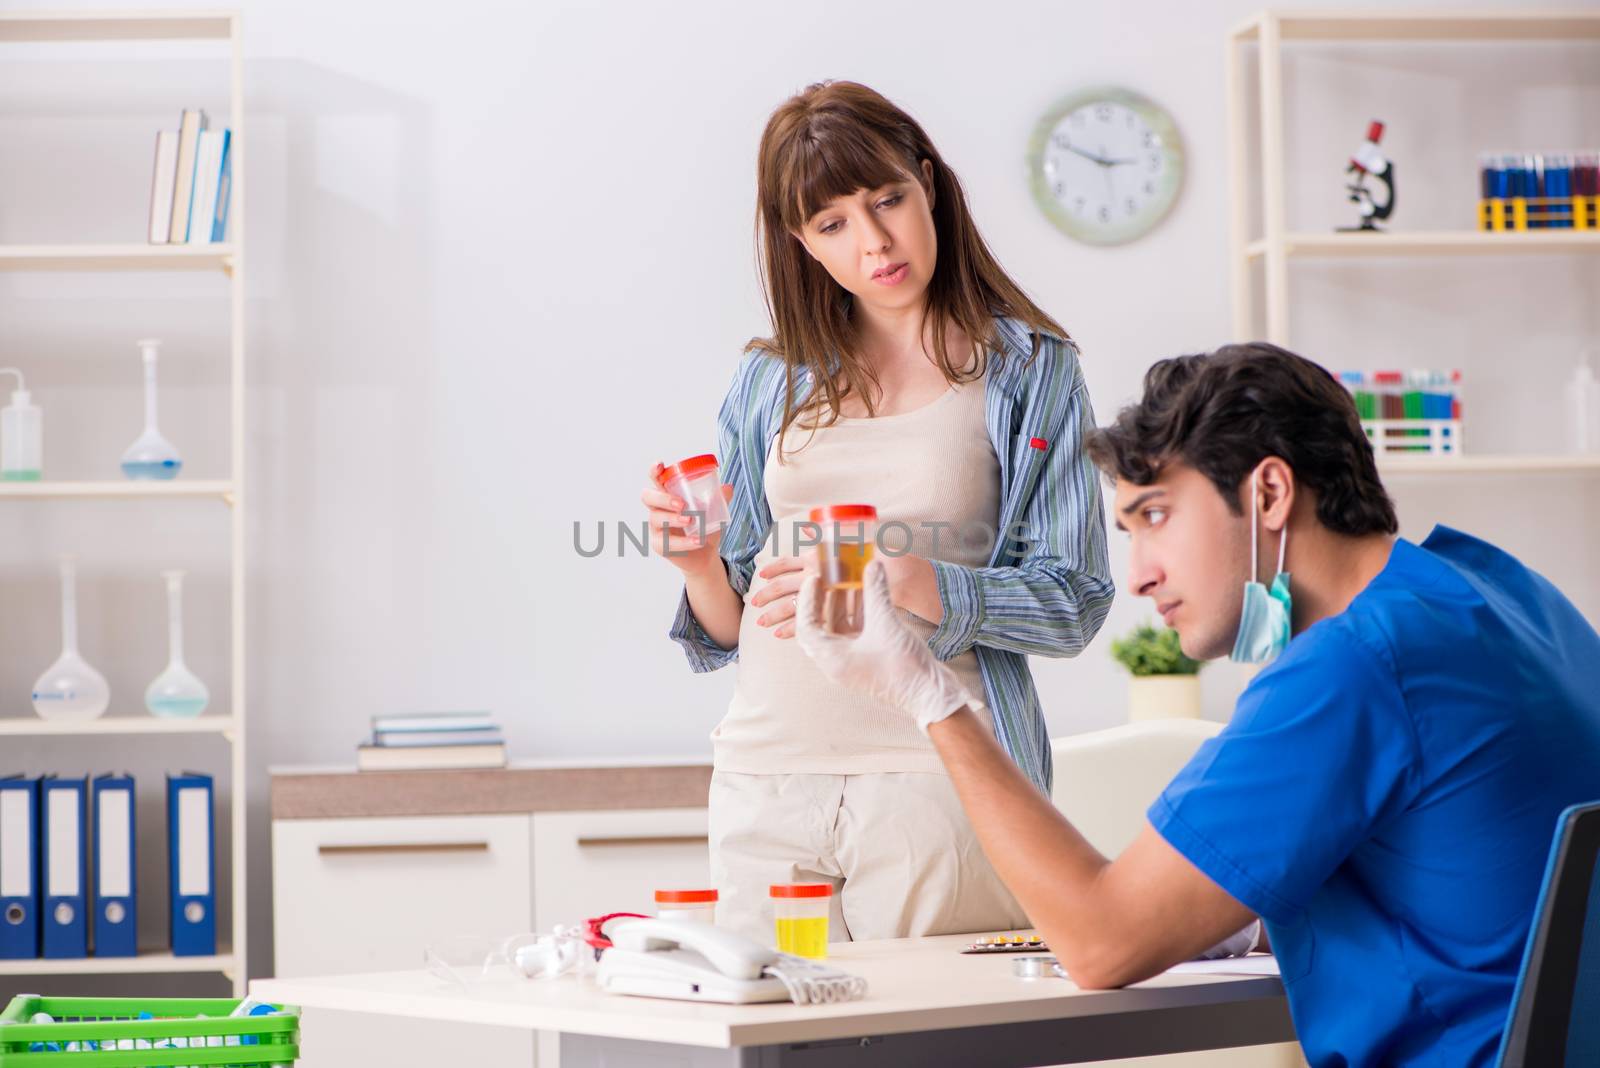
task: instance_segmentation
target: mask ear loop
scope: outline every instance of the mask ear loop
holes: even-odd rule
[[[1258,512],[1257,479],[1256,473],[1253,469],[1250,492],[1252,508],[1251,531],[1251,582],[1255,583],[1258,579]]]
[[[1287,518],[1285,524],[1280,536],[1280,546],[1277,565],[1277,574],[1283,574],[1286,557],[1287,531]]]

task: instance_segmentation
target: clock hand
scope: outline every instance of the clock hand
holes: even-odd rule
[[[1101,157],[1093,154],[1070,143],[1067,147],[1068,150],[1102,166],[1106,166],[1113,162]]]

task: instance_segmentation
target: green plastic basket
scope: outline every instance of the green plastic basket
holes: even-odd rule
[[[236,999],[54,998],[25,994],[14,997],[0,1017],[0,1068],[175,1068],[179,1066],[261,1066],[292,1065],[298,1057],[299,1009],[276,1006],[278,1014],[232,1018],[228,1016],[241,1003]],[[54,1022],[30,1023],[37,1013],[48,1014]],[[238,1045],[221,1045],[234,1035]],[[178,1048],[142,1048],[147,1043],[151,1047],[163,1044]],[[80,1044],[69,1051],[68,1043]]]

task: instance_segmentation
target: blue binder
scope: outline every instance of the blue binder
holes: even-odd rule
[[[136,829],[135,784],[131,776],[125,773],[100,775],[93,782],[94,885],[92,930],[94,955],[98,957],[131,957],[137,955],[136,888]]]
[[[213,780],[210,776],[192,772],[167,777],[167,801],[169,857],[169,899],[171,948],[174,956],[202,956],[216,954]]]
[[[0,778],[0,959],[30,959],[39,956],[39,907],[38,780],[17,775]]]
[[[65,778],[49,775],[40,780],[42,896],[41,913],[43,956],[47,958],[79,958],[87,956],[87,885],[86,840],[87,778]]]

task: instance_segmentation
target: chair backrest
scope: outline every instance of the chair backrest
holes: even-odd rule
[[[1138,722],[1053,740],[1054,782],[1052,800],[1097,850],[1113,857],[1130,845],[1145,824],[1145,811],[1204,741],[1222,730],[1222,724],[1203,720],[1173,718]]]
[[[1600,1064],[1600,879],[1596,878],[1596,859],[1600,852],[1600,802],[1567,808],[1558,824],[1506,1029],[1501,1040],[1500,1068],[1536,1068]]]

